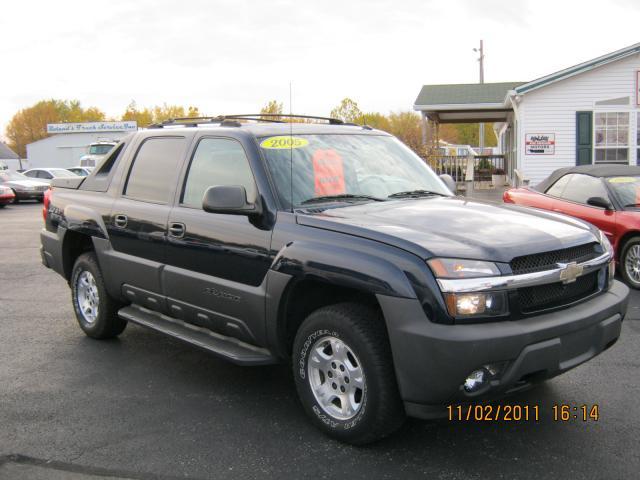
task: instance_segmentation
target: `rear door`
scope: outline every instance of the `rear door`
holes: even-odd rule
[[[116,278],[125,297],[133,302],[158,311],[166,311],[166,305],[162,296],[160,276],[166,257],[166,239],[167,221],[187,143],[185,136],[168,136],[146,137],[139,145],[126,175],[121,196],[114,202],[107,227],[114,255],[111,275]]]
[[[246,188],[248,202],[254,202],[258,193],[252,169],[243,145],[237,139],[222,137],[202,137],[196,145],[175,206],[170,214],[168,225],[167,265],[163,272],[163,282],[171,316],[253,344],[260,344],[264,328],[265,278],[271,262],[270,247],[271,230],[263,228],[247,216],[212,213],[205,212],[202,208],[203,193],[211,186],[230,185],[241,185]]]
[[[559,212],[574,216],[593,224],[604,232],[612,243],[615,236],[616,228],[616,212],[613,210],[605,210],[604,208],[592,206],[587,204],[587,200],[592,197],[601,197],[611,202],[608,191],[600,178],[593,177],[588,175],[578,174],[568,174],[561,178],[565,179],[563,191],[557,193],[558,196],[553,200],[553,210]]]

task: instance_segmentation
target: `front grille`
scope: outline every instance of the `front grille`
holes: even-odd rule
[[[576,302],[590,296],[598,291],[598,270],[591,273],[577,278],[575,282],[564,284],[560,282],[538,286],[526,287],[518,289],[521,312],[526,313],[558,307]]]
[[[530,255],[522,256],[514,258],[510,263],[511,268],[514,274],[522,274],[550,270],[557,268],[557,263],[569,263],[573,262],[580,263],[589,260],[598,256],[598,252],[599,244],[595,243],[586,244],[559,250]]]

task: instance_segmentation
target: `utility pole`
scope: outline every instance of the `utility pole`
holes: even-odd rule
[[[480,84],[484,84],[484,57],[483,40],[480,40],[480,44],[479,49],[476,48],[472,49],[480,54],[478,59],[479,65],[479,76]],[[484,123],[479,123],[479,145],[480,149],[484,149]]]

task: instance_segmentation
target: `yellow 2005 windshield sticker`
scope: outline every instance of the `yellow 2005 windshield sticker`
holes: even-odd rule
[[[299,148],[307,146],[310,142],[306,139],[297,137],[287,136],[276,136],[264,139],[260,144],[261,148],[268,149],[282,149]]]
[[[608,180],[609,183],[634,183],[634,182],[638,181],[638,179],[633,177],[613,177]]]

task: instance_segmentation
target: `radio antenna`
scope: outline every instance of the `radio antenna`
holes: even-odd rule
[[[292,121],[292,117],[289,118],[290,134],[289,142],[290,144],[290,201],[292,213],[294,209],[293,196],[293,150]],[[292,83],[290,79],[289,86],[289,114],[293,116],[292,105]]]

